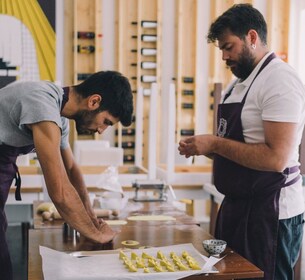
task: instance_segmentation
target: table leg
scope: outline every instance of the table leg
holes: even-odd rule
[[[209,233],[214,236],[215,231],[216,221],[218,209],[218,203],[215,202],[215,199],[213,195],[210,195],[211,206],[210,211],[210,222]]]

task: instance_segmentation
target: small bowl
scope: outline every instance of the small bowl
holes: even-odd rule
[[[226,241],[215,239],[210,239],[208,240],[204,240],[202,243],[205,250],[206,251],[211,255],[218,255],[222,253],[226,249],[226,245],[227,245]]]

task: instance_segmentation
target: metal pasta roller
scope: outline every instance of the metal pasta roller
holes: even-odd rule
[[[167,200],[167,196],[165,193],[166,186],[163,181],[159,180],[136,180],[132,185],[133,188],[135,188],[135,197],[132,199],[137,202],[150,202],[161,201],[165,201]]]

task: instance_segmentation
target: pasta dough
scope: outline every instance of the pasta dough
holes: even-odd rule
[[[127,218],[128,220],[133,221],[173,221],[177,219],[171,216],[161,215],[140,215],[138,216],[131,216]]]

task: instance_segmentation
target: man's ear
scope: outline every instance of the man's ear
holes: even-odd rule
[[[250,29],[248,33],[249,43],[252,44],[257,45],[258,34],[257,33],[254,29]]]
[[[95,94],[91,95],[88,99],[88,109],[91,110],[95,110],[99,108],[100,106],[101,100],[102,102],[102,97],[98,94]]]

